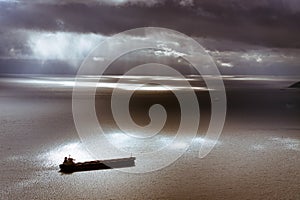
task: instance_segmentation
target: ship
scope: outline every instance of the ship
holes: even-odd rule
[[[130,156],[131,157],[113,159],[103,160],[98,160],[82,162],[78,162],[76,163],[74,158],[71,158],[70,155],[67,159],[67,157],[64,158],[64,162],[63,163],[59,165],[60,169],[60,172],[69,173],[80,171],[86,171],[95,170],[108,169],[119,168],[130,167],[135,166],[135,159],[137,158]]]

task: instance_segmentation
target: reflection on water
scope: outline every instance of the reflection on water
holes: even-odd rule
[[[300,151],[300,140],[296,139],[288,138],[282,138],[274,137],[269,139],[270,140],[274,142],[280,146],[286,149],[291,150]]]
[[[145,153],[154,152],[166,147],[170,150],[179,150],[184,148],[188,145],[191,145],[199,149],[201,145],[208,145],[214,143],[214,141],[207,140],[202,137],[196,137],[192,140],[191,144],[184,142],[172,143],[174,139],[174,136],[167,134],[163,134],[155,137],[155,139],[149,139],[141,140],[127,135],[122,133],[114,132],[105,135],[107,141],[114,145],[114,146],[127,152],[126,156],[137,156],[134,154],[141,154]],[[42,164],[46,167],[53,167],[57,168],[59,164],[63,162],[64,157],[71,155],[70,156],[76,159],[76,162],[81,162],[93,160],[98,159],[108,159],[112,158],[99,154],[97,158],[92,155],[93,152],[90,153],[83,143],[79,142],[71,142],[58,146],[53,146],[54,148],[46,153],[42,153],[37,157],[45,164]],[[147,165],[152,163],[140,163],[137,159],[137,164]],[[221,141],[217,141],[217,145],[219,145]]]
[[[195,137],[193,140],[193,144],[195,144],[199,146],[200,148],[200,145],[204,145],[211,146],[211,145],[216,143],[216,145],[220,145],[222,143],[219,141],[215,141],[207,139],[206,139],[203,137]]]
[[[70,155],[76,159],[76,162],[80,162],[90,160],[92,160],[92,157],[82,144],[78,142],[79,143],[70,143],[57,147],[49,152],[45,153],[40,156],[43,160],[46,159],[48,164],[51,166],[58,166],[58,164],[62,163],[64,158],[65,157]]]
[[[198,75],[194,75],[186,76],[185,80],[179,77],[155,76],[107,76],[109,75],[101,77],[99,82],[95,85],[92,81],[98,80],[99,76],[81,76],[76,78],[80,81],[80,87],[85,88],[91,88],[96,87],[102,89],[113,89],[118,88],[124,90],[151,91],[167,91],[171,88],[174,90],[181,90],[192,89],[198,91],[207,91],[208,89],[205,85],[202,77]],[[13,86],[21,88],[24,87],[38,88],[65,89],[71,90],[75,85],[75,77],[69,77],[71,76],[63,77],[39,76],[35,76],[27,75],[29,76],[13,77],[0,77],[0,85]],[[221,76],[225,83],[229,81],[229,85],[226,85],[227,87],[231,85],[230,83],[237,83],[235,86],[241,86],[239,83],[252,81],[256,83],[260,83],[265,85],[267,84],[272,85],[273,82],[287,82],[292,83],[298,81],[300,77],[294,76],[290,76],[286,77],[280,76],[227,76]],[[164,81],[165,85],[143,84],[146,82],[150,82],[152,81],[159,80]],[[192,84],[192,88],[187,88],[180,85],[182,81],[188,81]],[[208,79],[213,79],[217,77],[211,76],[204,76]],[[122,79],[122,83],[117,83],[119,79]]]
[[[134,153],[145,153],[158,150],[158,148],[163,148],[169,145],[169,149],[181,149],[188,145],[187,143],[179,142],[170,145],[174,138],[166,135],[165,135],[156,140],[144,141],[137,142],[135,138],[126,135],[121,133],[113,133],[108,135],[107,142],[111,142],[114,145],[119,148],[126,149],[126,148],[132,150],[132,156],[135,156]],[[57,167],[63,161],[64,157],[69,156],[74,157],[76,162],[81,162],[93,160],[95,159],[88,151],[85,147],[83,143],[77,142],[69,143],[59,146],[49,152],[39,155],[41,160],[46,160],[46,166],[53,166]],[[202,137],[197,137],[192,140],[192,145],[196,145],[198,148],[202,145],[208,145],[215,142],[213,141],[207,140]],[[97,159],[103,159],[100,155]],[[217,142],[217,145],[221,143]]]
[[[190,89],[204,91],[209,90],[205,87],[197,86],[189,88],[184,87],[179,85],[176,83],[184,80],[179,78],[163,77],[145,77],[141,76],[137,77],[122,77],[122,79],[127,81],[124,83],[116,83],[117,79],[113,77],[108,76],[101,78],[99,83],[95,84],[92,81],[96,78],[91,78],[87,77],[77,78],[85,81],[80,81],[80,85],[76,85],[83,88],[91,88],[95,87],[105,89],[113,89],[117,88],[122,90],[153,91],[169,91],[171,87],[174,90],[185,90]],[[60,78],[44,77],[39,78],[0,78],[0,84],[2,83],[9,84],[13,86],[28,87],[34,87],[32,88],[38,87],[51,88],[72,89],[75,85],[74,78]],[[146,80],[164,80],[168,82],[164,86],[160,85],[144,84],[143,82]],[[190,81],[195,81],[198,79],[187,79]]]

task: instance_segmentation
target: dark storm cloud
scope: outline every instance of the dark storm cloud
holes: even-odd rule
[[[289,74],[299,73],[300,37],[300,2],[296,0],[254,0],[250,1],[238,0],[203,0],[199,1],[187,0],[100,0],[30,0],[22,1],[0,0],[0,72],[10,73],[9,67],[14,67],[14,72],[26,73],[19,66],[28,66],[29,72],[36,70],[40,64],[54,73],[59,73],[66,69],[65,64],[74,74],[74,68],[78,67],[82,59],[97,43],[106,37],[125,30],[146,26],[164,27],[174,29],[193,37],[200,42],[214,58],[221,71],[243,74],[257,71],[272,74],[280,74],[284,73]]]
[[[171,0],[159,1],[140,1],[136,0],[126,1],[87,1],[80,1],[73,0],[69,1],[38,1],[41,3],[30,3],[31,1],[16,3],[0,3],[1,12],[0,25],[5,29],[29,29],[51,31],[64,31],[90,33],[90,32],[108,35],[129,29],[144,26],[159,26],[174,29],[195,37],[209,37],[240,41],[246,43],[255,44],[273,47],[285,47],[300,48],[300,42],[299,38],[300,32],[300,2],[293,0],[281,1],[283,0],[247,1],[238,0],[190,1]]]

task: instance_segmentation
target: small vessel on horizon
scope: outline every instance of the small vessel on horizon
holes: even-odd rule
[[[95,170],[106,169],[119,168],[130,167],[135,166],[135,161],[136,157],[132,157],[132,156],[126,158],[122,158],[103,160],[98,160],[82,162],[73,162],[76,160],[70,157],[65,157],[63,163],[59,165],[60,169],[61,172],[70,173],[78,171],[86,171]]]

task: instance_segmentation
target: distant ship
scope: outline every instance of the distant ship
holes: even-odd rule
[[[119,168],[130,167],[135,166],[135,159],[137,158],[130,156],[132,157],[114,159],[104,160],[97,160],[93,161],[79,162],[75,163],[74,160],[76,159],[74,159],[69,156],[69,158],[65,157],[63,163],[59,165],[61,172],[70,173],[78,171],[84,171],[95,170],[106,169]]]

